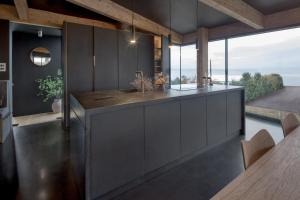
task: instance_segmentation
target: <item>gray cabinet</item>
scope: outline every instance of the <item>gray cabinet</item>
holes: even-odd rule
[[[181,137],[182,153],[183,155],[191,153],[202,148],[206,146],[207,137],[206,136],[206,97],[198,97],[194,98],[188,99],[181,101]]]
[[[93,199],[134,179],[143,175],[144,149],[144,134],[143,107],[134,107],[95,115],[91,117],[91,127],[90,150],[90,166],[91,197]]]
[[[93,75],[93,27],[71,23],[65,23],[64,26],[64,64],[64,114],[64,126],[69,127],[70,116],[69,95],[73,93],[92,91],[94,86]]]
[[[78,186],[81,199],[84,199],[85,183],[85,141],[86,143],[85,136],[85,132],[84,125],[78,118],[74,111],[71,108],[70,121],[70,147],[69,145],[70,151],[70,155],[73,171],[75,176],[74,177],[75,181]]]
[[[65,23],[65,46],[66,50],[65,52],[66,64],[67,68],[65,70],[67,74],[65,78],[66,78],[68,82],[67,84],[69,93],[76,92],[83,92],[92,91],[93,87],[93,27],[89,26],[82,25],[70,23]]]
[[[239,134],[242,129],[242,122],[244,118],[242,116],[242,109],[244,105],[243,106],[242,99],[242,91],[235,91],[231,92],[228,92],[227,95],[227,131],[228,135],[230,135]]]
[[[138,70],[140,70],[144,72],[144,75],[148,77],[148,78],[152,78],[154,75],[154,41],[153,36],[144,34],[138,34],[138,43],[137,41],[138,47]]]
[[[219,93],[221,94],[216,94],[208,96],[207,97],[207,129],[208,145],[211,145],[216,144],[226,139],[227,131],[227,125],[226,116],[227,118],[226,111],[227,107],[226,98],[226,93]]]
[[[94,30],[94,44],[95,66],[95,90],[101,90],[118,89],[118,33],[114,30],[103,29],[95,27]]]
[[[177,101],[173,101],[169,102],[161,103],[153,105],[149,105],[145,107],[145,162],[146,172],[148,172],[163,166],[169,162],[173,161],[180,156],[180,103]]]
[[[119,32],[118,36],[119,46],[118,50],[119,60],[119,88],[122,89],[127,89],[133,87],[129,84],[135,79],[135,73],[138,69],[137,64],[138,64],[137,49],[136,45],[131,45],[129,44],[130,38],[130,32],[120,31]]]
[[[170,49],[168,45],[169,45],[168,38],[163,36],[162,37],[162,72],[165,74],[170,76]]]

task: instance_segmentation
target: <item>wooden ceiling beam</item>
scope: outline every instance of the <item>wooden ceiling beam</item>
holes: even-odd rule
[[[263,29],[264,27],[264,15],[243,1],[241,0],[199,0],[199,2],[203,3],[223,13],[236,19],[237,20],[246,24],[253,28],[258,29]]]
[[[14,0],[14,2],[18,15],[21,20],[27,20],[28,18],[28,7],[27,0]]]
[[[300,26],[300,7],[296,8],[271,14],[264,17],[264,29],[260,29],[258,30],[254,28],[248,26],[243,23],[239,22],[227,25],[221,26],[216,27],[208,29],[208,36],[210,41],[215,40],[233,37],[243,36],[252,34],[259,33],[276,30]],[[196,33],[189,34],[185,34],[183,39],[183,43],[188,43],[195,42],[196,38]]]
[[[244,25],[245,24],[239,23],[235,23],[230,25],[226,25],[209,29],[209,38],[210,40],[214,40],[229,37],[234,37],[252,34],[257,33],[283,29],[287,28],[296,27],[300,26],[300,7],[292,9],[275,13],[274,14],[266,15],[264,21],[265,25],[264,29],[258,30],[255,29]]]
[[[16,22],[32,24],[47,26],[51,27],[62,28],[64,23],[65,22],[69,22],[81,24],[94,26],[102,28],[111,29],[117,29],[116,25],[101,21],[83,18],[72,16],[55,13],[51,12],[34,9],[28,8],[28,18],[26,19],[21,19],[18,17],[18,13],[17,9],[13,6],[8,5],[4,4],[0,4],[0,19],[3,19]]]
[[[132,11],[110,0],[66,0],[69,2],[85,8],[95,12],[99,14],[104,15],[111,18],[126,24],[131,24],[132,22]],[[134,13],[134,25],[138,28],[155,34],[160,35],[168,36],[169,34],[169,28],[163,26],[146,18],[141,15]],[[172,37],[175,43],[181,43],[182,41],[182,35],[179,34],[173,31],[172,32]]]

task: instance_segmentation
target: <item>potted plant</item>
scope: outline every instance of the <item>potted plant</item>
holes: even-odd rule
[[[52,109],[54,113],[58,113],[61,112],[62,102],[61,97],[62,99],[63,91],[63,80],[62,76],[58,75],[59,76],[48,76],[45,78],[41,79],[37,79],[36,82],[38,83],[39,93],[36,95],[44,97],[43,98],[43,102],[48,102],[48,101],[53,99],[52,108]]]

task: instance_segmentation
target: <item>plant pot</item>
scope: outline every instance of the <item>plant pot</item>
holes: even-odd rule
[[[52,109],[54,113],[60,113],[62,109],[62,100],[60,99],[54,99],[53,103],[52,104]]]

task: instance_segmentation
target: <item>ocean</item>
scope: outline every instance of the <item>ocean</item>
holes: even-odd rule
[[[283,69],[273,68],[259,68],[262,70],[250,69],[242,69],[244,70],[236,69],[229,69],[229,75],[228,77],[229,81],[235,80],[239,80],[244,72],[249,72],[254,75],[256,72],[260,72],[263,75],[272,74],[276,73],[281,75],[285,86],[300,86],[300,66],[299,69],[294,67],[295,68],[287,68]],[[212,69],[213,80],[217,81],[221,81],[224,82],[225,80],[225,74],[224,70],[220,69],[214,69],[213,71]],[[190,78],[194,77],[196,73],[196,69],[186,69],[182,70],[182,75],[184,75]],[[175,78],[180,76],[180,70],[178,69],[172,69],[171,74],[171,79],[174,80]]]

